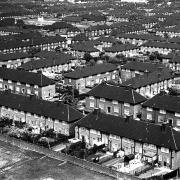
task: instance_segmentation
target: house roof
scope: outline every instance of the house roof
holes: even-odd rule
[[[0,78],[6,80],[10,80],[16,82],[25,83],[23,84],[37,85],[41,87],[47,86],[55,83],[54,81],[48,78],[42,74],[40,73],[35,73],[22,70],[13,69],[5,68],[0,67]]]
[[[24,47],[32,46],[33,44],[33,46],[37,45],[48,44],[60,42],[66,42],[66,41],[65,37],[62,37],[58,35],[57,36],[35,37],[31,38],[31,40],[27,41],[13,39],[9,40],[2,40],[0,41],[1,45],[0,50],[15,48]]]
[[[173,79],[174,75],[170,72],[172,71],[166,68],[165,68],[160,71],[155,71],[151,73],[146,73],[142,75],[137,76],[126,81],[122,83],[122,85],[129,86],[135,89],[147,86],[148,85],[154,84],[165,80]]]
[[[140,62],[136,61],[132,61],[126,64],[121,67],[123,69],[128,69],[132,71],[137,71],[146,72],[144,71],[152,72],[156,70],[160,67],[164,67],[163,66],[159,64],[155,64],[147,62]]]
[[[7,53],[9,54],[0,53],[0,62],[3,62],[11,60],[15,60],[20,59],[28,58],[31,56],[27,53],[20,52],[16,52],[14,53]]]
[[[176,131],[169,126],[167,124],[167,126],[163,132],[162,127],[162,126],[157,124],[149,123],[130,119],[128,120],[125,118],[106,114],[94,111],[83,118],[76,123],[80,127],[85,127],[89,129],[93,129],[110,134],[116,135],[122,137],[128,138],[136,141],[145,143],[152,144],[162,147],[168,148],[174,150],[180,150],[180,132]]]
[[[126,38],[133,39],[142,40],[146,40],[161,41],[165,41],[165,39],[161,38],[163,37],[153,35],[151,34],[118,34],[117,37],[120,38]]]
[[[100,36],[97,40],[96,38],[97,41],[101,42],[105,42],[114,43],[118,41],[114,38],[110,36],[106,37],[107,36]]]
[[[60,121],[65,121],[70,123],[79,119],[83,117],[83,116],[81,113],[70,106],[68,105],[57,103],[52,102],[43,100],[33,97],[29,97],[16,94],[14,94],[7,92],[0,92],[0,106],[3,106],[8,107],[13,109],[30,113],[35,114],[40,116],[49,117],[53,119],[56,119]]]
[[[96,31],[101,30],[110,29],[110,26],[109,26],[105,24],[103,25],[101,25],[91,26],[84,30],[87,31],[91,31],[89,32],[93,31]]]
[[[61,52],[47,51],[41,51],[37,53],[34,55],[34,56],[47,59],[63,59],[63,58],[67,60],[72,60],[76,58],[72,56],[72,55]]]
[[[95,46],[97,42],[93,41],[85,41],[87,42],[83,42],[72,44],[71,47],[73,50],[83,52],[98,52],[100,51],[93,46]]]
[[[164,42],[160,42],[151,41],[147,42],[141,45],[143,47],[150,47],[163,48],[166,49],[164,48],[171,49],[180,49],[180,44],[172,43]]]
[[[116,65],[108,63],[104,64],[97,64],[93,66],[83,67],[85,68],[79,68],[74,71],[69,73],[65,73],[64,76],[65,78],[78,79],[88,77],[93,75],[102,74],[104,73],[113,71],[118,69]]]
[[[134,90],[132,88],[119,85],[115,85],[103,82],[104,83],[102,83],[98,85],[88,92],[87,91],[87,95],[96,97],[97,98],[102,98],[110,100],[114,100],[120,102],[126,103],[133,104],[133,105],[141,103],[147,100],[146,99],[146,98],[141,95]]]
[[[82,17],[76,16],[67,16],[63,18],[63,21],[70,22],[76,22],[74,23],[78,22],[81,22],[82,21]]]
[[[115,45],[114,45],[111,47],[103,48],[105,52],[119,52],[131,50],[140,48],[138,47],[130,44],[126,45],[128,44],[119,44],[121,45],[117,44]]]
[[[80,33],[82,34],[77,34],[76,36],[72,37],[72,41],[89,41],[89,38],[87,36],[86,37],[84,33]]]
[[[180,113],[180,97],[170,95],[166,94],[159,94],[155,96],[144,103],[143,104],[144,107],[150,107],[152,108],[164,110],[174,112]]]
[[[62,58],[44,58],[36,60],[32,60],[21,65],[20,67],[27,71],[33,70],[35,69],[46,68],[56,66],[70,63],[71,61],[64,56],[60,57]]]

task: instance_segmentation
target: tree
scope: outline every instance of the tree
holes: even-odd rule
[[[15,19],[13,18],[4,18],[4,19],[0,21],[0,27],[13,26],[15,25]]]
[[[88,62],[92,59],[94,58],[90,55],[91,54],[86,52],[84,55],[83,59],[84,59]]]
[[[16,26],[19,26],[17,27],[22,28],[25,24],[23,20],[19,19],[16,21]]]
[[[150,53],[149,59],[153,61],[154,60],[160,60],[161,62],[162,58],[161,53],[160,55],[158,51],[156,51],[154,52],[151,54]]]
[[[31,47],[29,51],[28,52],[33,58],[34,55],[35,54],[41,51],[41,48]]]

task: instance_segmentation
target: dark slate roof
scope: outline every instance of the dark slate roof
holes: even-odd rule
[[[11,60],[15,60],[20,59],[28,58],[31,56],[27,53],[18,52],[14,53],[7,53],[9,54],[0,53],[0,62],[3,62]]]
[[[173,79],[174,76],[170,70],[165,68],[166,69],[164,69],[160,71],[155,71],[151,73],[145,73],[147,74],[137,76],[126,81],[122,83],[122,85],[129,86],[135,89],[149,85],[159,82],[166,80]]]
[[[170,95],[166,94],[163,95],[159,94],[155,96],[144,103],[143,104],[144,107],[149,107],[163,110],[167,110],[168,111],[180,113],[180,97]]]
[[[83,52],[90,52],[88,53],[93,52],[98,52],[99,50],[93,46],[97,45],[97,42],[95,41],[85,41],[87,42],[82,42],[73,44],[70,46],[72,49],[73,50]]]
[[[20,66],[21,68],[27,71],[38,69],[51,67],[59,65],[67,64],[71,62],[69,61],[68,61],[65,59],[48,59],[42,58],[44,59],[32,60],[30,61],[25,63]]]
[[[63,59],[63,58],[67,60],[72,60],[76,58],[72,56],[73,55],[63,53],[61,52],[48,51],[44,50],[46,51],[41,51],[35,54],[34,56],[42,58],[51,59]]]
[[[104,98],[110,100],[115,100],[119,102],[127,103],[135,105],[136,104],[142,103],[142,102],[146,101],[146,98],[141,95],[131,88],[130,87],[126,87],[118,85],[113,85],[108,83],[104,83],[104,82],[99,85],[98,85],[92,89],[92,90],[87,93],[87,95],[96,97],[97,98]]]
[[[89,41],[89,38],[87,36],[86,37],[84,33],[80,33],[82,34],[77,34],[76,36],[72,37],[72,41]]]
[[[117,37],[122,38],[130,39],[145,40],[162,41],[164,41],[166,40],[162,38],[162,37],[150,34],[118,34]]]
[[[70,22],[81,22],[82,21],[82,17],[76,16],[67,16],[63,18],[63,21]]]
[[[105,24],[103,25],[90,26],[89,28],[85,29],[85,31],[90,31],[88,32],[101,30],[110,29],[110,26],[109,26]]]
[[[162,48],[166,49],[164,48],[171,49],[178,49],[179,51],[180,47],[180,44],[173,43],[163,42],[150,41],[148,42],[147,42],[141,45],[143,47],[151,47]]]
[[[90,66],[82,68],[76,69],[75,71],[68,73],[64,74],[65,79],[66,78],[77,79],[83,78],[94,75],[101,74],[108,72],[110,72],[118,69],[116,65],[108,63],[104,64],[98,64],[94,66]]]
[[[33,37],[31,40],[27,41],[18,40],[14,39],[8,40],[1,40],[0,43],[1,43],[0,50],[15,48],[24,47],[32,46],[33,43],[33,46],[37,45],[48,44],[60,42],[66,42],[66,41],[65,37],[62,37],[58,35],[57,36],[53,36],[39,37]]]
[[[61,104],[56,103],[48,101],[38,99],[34,97],[29,97],[16,94],[14,94],[7,92],[0,92],[0,106],[3,106],[22,111],[34,114],[41,116],[48,117],[62,121],[71,122],[75,121],[83,117],[81,113],[70,106],[69,105]]]
[[[96,38],[97,41],[101,42],[105,42],[114,43],[118,41],[114,38],[110,36],[106,37],[107,36],[100,36],[97,40]]]
[[[122,45],[117,44],[115,45],[114,45],[111,47],[103,48],[105,52],[118,52],[127,51],[135,49],[138,49],[139,47],[129,44],[128,45],[126,44],[120,44]]]
[[[146,72],[144,71],[152,72],[156,70],[160,67],[162,67],[162,65],[158,64],[148,63],[150,62],[144,62],[132,61],[128,63],[123,66],[122,65],[122,69],[128,69],[132,71],[137,71]]]
[[[5,68],[0,67],[0,78],[6,80],[10,80],[16,82],[25,83],[23,84],[37,85],[41,87],[47,86],[55,83],[54,81],[48,78],[40,73],[35,73],[22,70],[11,69]]]
[[[176,131],[170,127],[168,125],[166,128],[164,133],[162,130],[161,125],[154,124],[152,123],[148,123],[141,121],[131,120],[131,118],[128,122],[125,118],[116,116],[99,113],[92,112],[77,122],[77,125],[81,127],[85,127],[90,129],[94,129],[100,131],[110,134],[116,135],[121,137],[125,137],[137,141],[145,143],[153,144],[158,146],[168,148],[174,150],[180,150],[180,132]]]

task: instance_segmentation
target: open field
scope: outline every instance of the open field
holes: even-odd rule
[[[1,164],[0,173],[0,179],[3,180],[10,179],[10,178],[14,180],[86,180],[84,179],[91,180],[109,180],[113,179],[113,178],[96,173],[92,171],[87,170],[75,165],[58,160],[50,158],[38,153],[30,151],[26,151],[10,145],[0,141],[0,158],[4,164],[3,163]]]

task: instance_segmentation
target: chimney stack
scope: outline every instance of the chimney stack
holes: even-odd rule
[[[101,109],[99,108],[95,108],[93,112],[93,114],[98,115],[99,115],[99,114],[101,111]]]
[[[127,123],[131,121],[132,119],[133,121],[133,115],[127,115],[125,119],[125,123],[126,121]]]
[[[146,69],[144,72],[144,73],[146,76],[147,78],[149,75],[149,71]]]
[[[167,125],[168,123],[163,122],[161,125],[161,132],[166,132]]]

